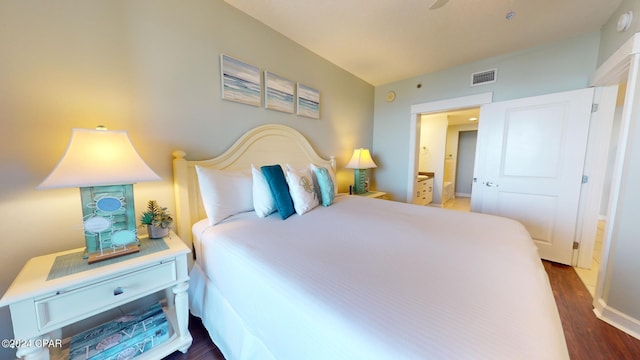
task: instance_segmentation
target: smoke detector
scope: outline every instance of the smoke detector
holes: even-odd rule
[[[628,11],[628,12],[621,14],[618,20],[617,25],[617,31],[619,32],[623,32],[629,29],[630,26],[633,20],[633,13],[632,11]]]

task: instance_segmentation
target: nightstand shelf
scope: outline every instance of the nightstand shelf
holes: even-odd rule
[[[73,264],[76,255],[82,257],[83,248],[33,258],[29,260],[0,301],[0,306],[10,306],[15,339],[38,345],[42,343],[42,339],[60,339],[64,327],[154,294],[164,292],[165,301],[164,308],[172,333],[167,341],[136,357],[138,359],[159,359],[178,350],[186,352],[193,340],[188,331],[188,276],[187,255],[190,251],[178,236],[173,233],[161,240],[141,239],[142,246],[140,254],[133,254],[110,260],[106,263],[98,263],[87,266],[83,263],[69,271],[69,263]],[[48,348],[34,346],[17,349],[17,357],[25,359],[49,359]],[[56,359],[60,356],[53,351]]]
[[[363,196],[365,197],[383,199],[387,200],[389,199],[389,195],[385,192],[377,191],[369,191],[364,193],[358,194],[354,194],[358,196]]]

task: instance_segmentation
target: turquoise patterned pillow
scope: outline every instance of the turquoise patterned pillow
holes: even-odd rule
[[[335,189],[333,181],[327,169],[323,167],[317,167],[313,167],[320,192],[321,198],[321,203],[324,207],[329,206],[333,203],[335,196]]]

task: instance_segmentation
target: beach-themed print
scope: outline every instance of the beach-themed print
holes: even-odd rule
[[[256,106],[261,106],[261,76],[259,68],[222,54],[221,57],[222,96],[223,99]]]
[[[275,74],[266,71],[264,72],[265,84],[265,108],[289,113],[294,113],[294,82]]]
[[[297,115],[303,116],[315,119],[320,119],[320,95],[319,91],[315,89],[302,84],[298,83],[297,88]]]

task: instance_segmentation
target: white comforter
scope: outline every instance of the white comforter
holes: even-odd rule
[[[568,355],[559,317],[546,274],[530,236],[520,223],[498,217],[452,211],[359,197],[337,197],[335,204],[327,208],[319,207],[304,215],[282,220],[275,214],[262,220],[251,213],[237,215],[214,227],[202,222],[195,225],[197,263],[192,273],[191,295],[193,313],[202,317],[214,340],[228,359],[565,359]]]

